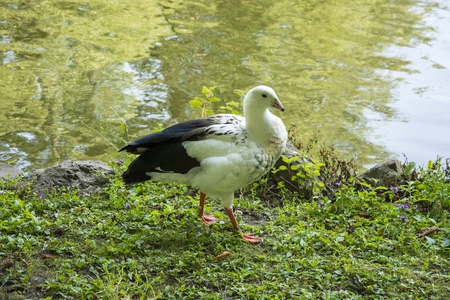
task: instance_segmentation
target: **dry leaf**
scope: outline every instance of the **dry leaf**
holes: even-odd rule
[[[50,258],[55,258],[58,256],[47,254],[43,254],[42,253],[41,258],[45,259]]]
[[[361,212],[360,213],[359,211],[358,216],[368,219],[372,218],[371,217],[369,214]]]
[[[416,234],[418,235],[416,236],[420,238],[426,235],[428,235],[434,232],[435,231],[439,230],[439,227],[437,226],[432,226],[434,227],[429,227],[420,229],[420,233]]]
[[[217,262],[218,261],[225,257],[226,256],[231,255],[231,253],[227,251],[223,251],[222,254],[219,255],[214,258]]]

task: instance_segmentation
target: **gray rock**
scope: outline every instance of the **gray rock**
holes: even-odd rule
[[[8,165],[9,164],[0,163],[0,178],[6,180],[14,180],[22,174],[22,171],[19,169],[15,167]]]
[[[389,186],[398,186],[401,182],[402,179],[401,176],[403,172],[400,160],[393,159],[383,163],[379,164],[370,169],[361,175],[359,179],[364,181],[374,187],[384,186],[388,187]]]
[[[42,194],[46,191],[51,191],[55,188],[60,187],[65,187],[77,189],[84,191],[92,190],[107,183],[108,179],[97,174],[101,173],[109,175],[114,173],[111,167],[104,162],[91,160],[87,161],[72,161],[68,160],[44,170],[40,169],[33,172],[28,178],[28,180],[32,181],[32,191],[37,194]]]

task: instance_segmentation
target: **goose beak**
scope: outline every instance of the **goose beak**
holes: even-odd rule
[[[284,112],[285,110],[283,106],[280,101],[276,98],[275,98],[273,103],[272,106],[273,107],[280,110],[280,111]]]

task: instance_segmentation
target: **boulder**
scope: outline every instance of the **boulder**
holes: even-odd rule
[[[19,169],[15,167],[8,165],[9,164],[0,163],[0,179],[8,180],[14,180],[22,174],[22,171]]]
[[[27,177],[32,183],[32,191],[37,194],[42,194],[46,191],[52,191],[54,188],[63,187],[78,189],[82,191],[88,191],[93,190],[107,183],[108,179],[98,174],[105,174],[109,175],[114,173],[111,167],[104,162],[91,160],[85,161],[72,161],[68,160],[46,169],[39,169],[35,171],[29,176]]]
[[[359,179],[368,183],[373,187],[385,186],[386,187],[393,186],[397,186],[401,184],[403,170],[400,161],[396,159],[393,159],[386,162],[377,165],[367,171],[360,176],[359,175]]]

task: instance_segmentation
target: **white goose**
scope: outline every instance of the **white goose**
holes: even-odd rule
[[[119,150],[141,155],[133,161],[122,175],[124,182],[128,184],[149,180],[167,182],[176,182],[189,185],[200,190],[200,205],[198,214],[207,225],[211,224],[217,221],[216,217],[204,215],[205,194],[219,199],[231,221],[234,228],[238,230],[241,238],[251,243],[258,243],[262,238],[256,237],[252,234],[242,234],[233,213],[232,206],[235,191],[259,179],[270,170],[284,150],[287,140],[287,133],[283,122],[269,111],[270,106],[285,111],[276,94],[272,88],[265,86],[259,86],[250,90],[244,98],[244,117],[230,114],[219,114],[205,118],[192,120],[176,124],[162,131],[148,135],[133,142]]]

